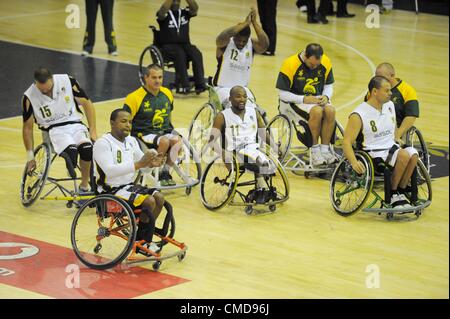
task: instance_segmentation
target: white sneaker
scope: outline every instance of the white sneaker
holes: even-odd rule
[[[307,12],[307,6],[305,5],[301,6],[300,5],[299,11],[302,12]]]
[[[119,55],[117,51],[113,51],[113,52],[108,53],[113,56],[118,56]]]
[[[413,207],[409,204],[407,199],[405,195],[403,194],[393,194],[391,197],[391,201],[390,203],[393,207],[398,208],[411,208]]]
[[[326,165],[327,163],[326,159],[323,157],[320,151],[320,150],[313,152],[311,148],[310,150],[310,164],[313,166],[317,166]]]
[[[332,152],[321,152],[322,156],[326,161],[326,162],[328,165],[336,163],[339,161],[338,157]]]
[[[81,55],[84,56],[89,56],[90,54],[90,53],[86,51],[82,51]]]

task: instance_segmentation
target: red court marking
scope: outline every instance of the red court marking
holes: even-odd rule
[[[131,298],[190,281],[183,278],[152,271],[141,267],[121,265],[109,270],[94,270],[84,266],[70,249],[10,233],[0,231],[0,244],[11,242],[33,245],[39,249],[38,253],[32,256],[20,259],[10,260],[0,260],[0,283],[35,292],[55,298]],[[67,288],[66,283],[68,276],[73,275],[74,271],[66,272],[66,267],[71,264],[78,265],[80,270],[79,288]],[[21,249],[0,247],[0,256],[15,255],[21,252]],[[74,280],[68,282],[73,284]]]

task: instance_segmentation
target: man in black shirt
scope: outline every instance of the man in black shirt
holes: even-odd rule
[[[198,10],[198,6],[195,0],[186,0],[188,7],[184,8],[180,8],[180,0],[165,0],[161,7],[157,13],[157,18],[160,28],[160,44],[163,55],[174,61],[176,73],[179,79],[177,93],[188,93],[190,89],[187,70],[187,62],[189,58],[192,62],[196,93],[200,93],[206,90],[204,78],[204,73],[202,53],[198,49],[198,48],[190,43],[189,32],[189,22],[191,18],[197,15]]]

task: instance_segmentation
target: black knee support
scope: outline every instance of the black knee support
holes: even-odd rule
[[[80,158],[81,160],[89,162],[92,161],[93,147],[91,143],[83,143],[78,146],[78,153],[80,154]]]
[[[66,166],[70,174],[72,175],[72,173],[77,166],[78,156],[77,148],[76,145],[70,145],[59,155],[64,158],[66,162]]]

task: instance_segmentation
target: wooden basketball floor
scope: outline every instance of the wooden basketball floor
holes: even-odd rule
[[[177,225],[176,238],[190,246],[184,262],[172,260],[163,263],[159,272],[185,278],[187,282],[140,296],[140,298],[449,298],[449,217],[448,176],[433,180],[433,203],[417,221],[388,220],[380,216],[361,213],[345,218],[334,213],[329,198],[329,182],[321,179],[308,179],[288,173],[291,189],[290,199],[273,213],[247,216],[241,208],[227,207],[215,212],[208,211],[201,203],[198,186],[188,198],[182,190],[166,193],[166,197],[174,206]],[[448,17],[397,11],[381,17],[380,28],[365,28],[366,14],[362,6],[349,5],[349,11],[358,14],[354,19],[342,20],[331,16],[329,25],[308,25],[304,14],[299,13],[292,0],[280,0],[278,7],[278,42],[275,57],[256,56],[252,72],[250,85],[260,105],[273,117],[277,112],[276,78],[283,59],[300,51],[309,42],[321,42],[332,62],[336,82],[333,99],[339,121],[345,124],[348,113],[360,103],[376,64],[389,60],[396,68],[397,74],[416,88],[420,100],[421,116],[417,124],[428,141],[448,150],[448,88],[448,40]],[[66,207],[64,202],[37,201],[30,209],[22,207],[19,197],[19,185],[25,159],[21,130],[21,117],[0,120],[0,230],[64,247],[70,248],[70,227],[75,211]],[[64,51],[80,53],[85,24],[84,0],[0,1],[0,39]],[[114,22],[120,56],[112,58],[106,54],[100,12],[97,21],[97,38],[93,56],[136,64],[141,50],[152,40],[147,24],[155,23],[155,13],[162,1],[124,1],[115,1]],[[198,16],[191,21],[191,41],[202,50],[206,75],[213,75],[216,67],[215,52],[215,38],[220,31],[244,19],[254,1],[239,1],[197,0],[200,8]],[[176,110],[172,118],[176,127],[187,127],[194,113],[207,99],[207,93],[197,96],[175,97]],[[124,98],[96,103],[98,134],[109,131],[108,119],[111,109],[122,106]],[[0,298],[48,298],[43,294],[0,283]],[[81,6],[81,29],[67,29],[64,25],[66,17],[65,8],[70,2]],[[373,265],[379,270],[379,287],[370,289],[367,285]],[[55,173],[65,174],[63,164],[58,162],[50,169]],[[35,129],[35,145],[40,141],[40,133]],[[16,83],[25,89],[30,83]],[[0,268],[6,266],[0,259]],[[143,264],[150,271],[152,266]]]

